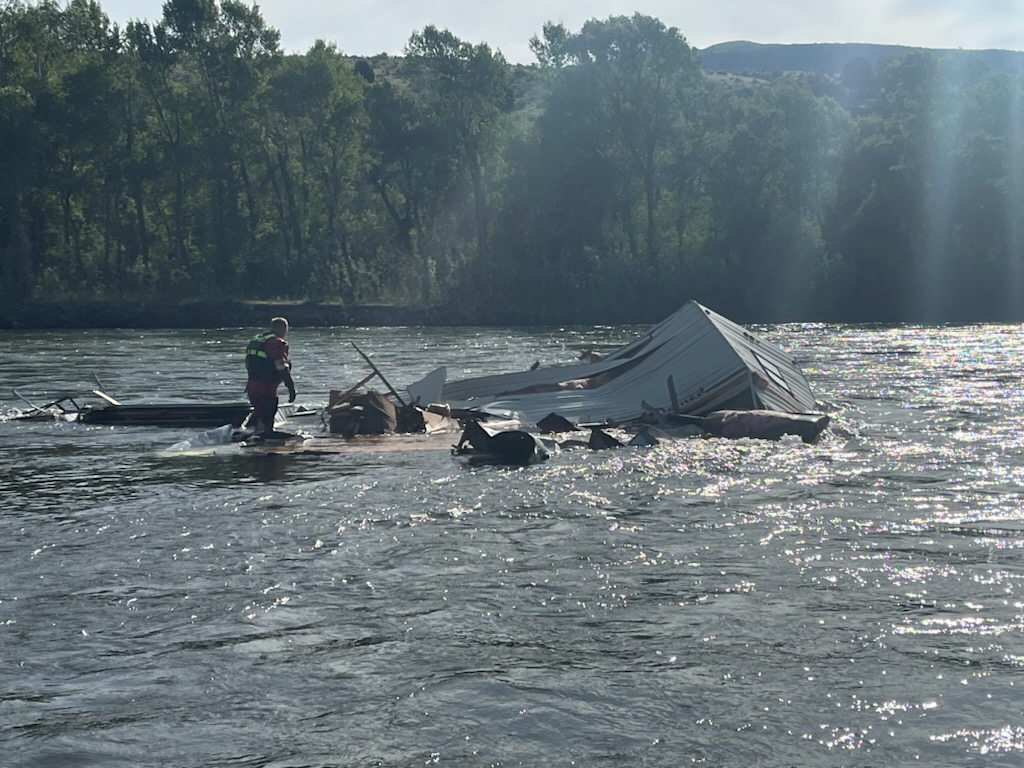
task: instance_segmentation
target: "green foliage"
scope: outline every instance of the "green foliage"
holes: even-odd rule
[[[1024,316],[1024,78],[1013,70],[990,71],[981,57],[909,50],[901,58],[878,58],[865,48],[836,75],[728,77],[707,74],[680,31],[642,14],[590,20],[577,32],[550,22],[529,42],[539,64],[515,68],[489,47],[429,26],[410,35],[406,57],[356,61],[321,40],[302,55],[286,55],[256,6],[240,0],[167,0],[159,21],[114,27],[95,0],[0,0],[0,294],[6,301],[64,297],[109,299],[237,296],[443,305],[470,321],[654,320],[692,297],[736,316],[769,320],[804,318],[878,320],[1019,318]]]

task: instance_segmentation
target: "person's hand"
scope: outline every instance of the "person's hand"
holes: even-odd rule
[[[293,388],[289,388],[288,392],[289,394],[288,402],[293,403],[296,398],[296,390]]]

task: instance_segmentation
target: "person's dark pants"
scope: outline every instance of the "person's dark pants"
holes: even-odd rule
[[[266,434],[274,431],[274,423],[279,404],[279,398],[276,396],[257,396],[249,395],[249,400],[253,408],[253,416],[251,424],[256,432],[260,434]]]

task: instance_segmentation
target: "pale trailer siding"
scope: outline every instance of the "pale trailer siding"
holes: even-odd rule
[[[536,421],[553,412],[578,422],[627,421],[640,417],[646,406],[668,410],[672,406],[668,383],[671,376],[681,411],[699,416],[720,408],[767,408],[786,411],[812,411],[816,401],[797,365],[783,350],[756,337],[742,327],[691,300],[679,310],[635,340],[615,350],[599,362],[558,366],[468,379],[446,384],[442,399],[456,407],[518,412],[525,421]],[[568,389],[522,394],[524,387],[551,386],[604,374],[612,376],[603,385],[589,389]]]
[[[727,340],[750,370],[769,382],[767,387],[755,389],[764,408],[789,412],[812,411],[817,407],[816,399],[802,371],[793,358],[781,348],[762,339],[733,322],[710,310],[706,310],[709,319]],[[772,380],[781,376],[786,388]],[[768,369],[762,361],[767,361],[775,370]]]
[[[520,413],[526,421],[536,421],[553,412],[577,422],[598,422],[608,419],[623,421],[634,419],[643,413],[643,404],[668,410],[672,405],[667,381],[671,375],[680,405],[690,404],[702,413],[722,407],[753,407],[749,373],[743,361],[710,321],[696,302],[690,302],[678,312],[637,340],[615,351],[606,359],[622,364],[633,358],[643,357],[634,367],[597,389],[514,395],[502,398],[473,398],[472,404],[489,409],[511,410]]]
[[[677,328],[678,338],[671,347],[671,353],[652,362],[644,371],[653,390],[644,398],[649,404],[664,408],[672,407],[667,382],[671,375],[681,410],[685,412],[706,412],[736,399],[749,386],[744,363],[703,312],[703,308],[695,302],[689,302],[677,316],[679,322]]]
[[[453,400],[476,399],[496,396],[531,386],[552,385],[567,381],[591,377],[611,370],[669,340],[676,344],[675,337],[702,323],[703,319],[696,302],[690,301],[675,313],[651,328],[640,337],[612,351],[601,360],[594,363],[577,363],[544,367],[531,371],[520,371],[469,378],[446,383],[443,392],[446,398]]]
[[[448,401],[457,401],[471,398],[475,399],[498,396],[531,386],[555,385],[565,381],[587,378],[618,367],[623,361],[602,360],[595,363],[582,363],[543,367],[533,370],[504,373],[464,379],[446,383],[443,389],[443,396]]]

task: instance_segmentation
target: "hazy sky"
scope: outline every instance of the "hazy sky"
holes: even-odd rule
[[[369,56],[379,53],[400,54],[411,33],[431,23],[471,43],[485,42],[516,63],[533,63],[528,43],[546,21],[560,21],[575,33],[587,19],[643,13],[679,29],[691,45],[700,48],[735,39],[768,43],[855,42],[897,44],[935,48],[1024,50],[1024,0],[633,0],[629,3],[619,0],[263,0],[257,3],[266,22],[280,31],[284,50],[304,53],[317,38],[335,43],[344,54]],[[163,0],[99,0],[111,20],[121,24],[130,19],[160,20]]]

